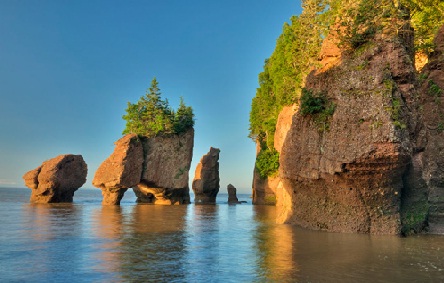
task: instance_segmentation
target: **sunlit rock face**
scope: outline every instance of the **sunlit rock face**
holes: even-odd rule
[[[189,182],[189,170],[192,158],[194,138],[194,130],[191,129],[184,133],[151,138],[139,137],[134,134],[127,135],[116,142],[114,151],[109,158],[102,163],[95,175],[93,185],[102,189],[103,205],[119,205],[121,200],[128,188],[133,188],[137,198],[137,202],[167,205],[178,204],[185,204],[190,203],[188,180]]]
[[[37,168],[26,173],[23,177],[26,186],[32,190],[30,202],[35,203],[47,203],[68,202],[72,202],[75,191],[79,188],[86,182],[87,170],[87,166],[81,155],[65,154],[67,155],[60,155],[44,162]]]
[[[339,232],[352,232],[378,234],[406,234],[423,231],[429,225],[429,230],[438,232],[443,228],[442,219],[444,188],[443,181],[444,149],[443,135],[444,113],[439,106],[443,101],[438,89],[444,90],[442,45],[443,29],[441,29],[436,42],[437,50],[430,58],[418,79],[415,71],[413,59],[404,41],[395,37],[379,36],[353,54],[345,53],[336,57],[334,64],[314,71],[307,78],[305,88],[316,94],[323,93],[335,106],[334,114],[321,123],[312,115],[302,116],[298,110],[292,117],[291,126],[285,138],[280,155],[280,166],[275,187],[278,206],[277,223],[293,223],[307,228]]]
[[[103,199],[102,204],[107,205],[119,205],[122,198],[127,189],[138,184],[140,182],[144,159],[142,142],[136,134],[127,134],[116,142],[114,151],[100,166],[96,172],[92,183],[96,187],[100,188],[102,191]]]
[[[264,205],[278,205],[278,200],[276,195],[278,193],[278,187],[281,186],[281,180],[278,174],[266,178],[262,178],[255,167],[253,174],[253,204]],[[288,133],[291,128],[293,115],[294,115],[299,107],[295,104],[288,106],[284,106],[281,112],[279,113],[274,138],[274,146],[276,150],[280,154]],[[256,147],[256,156],[260,151],[260,146],[257,142]],[[281,201],[280,205],[284,205]]]
[[[140,184],[133,186],[133,190],[138,198],[137,202],[160,204],[185,204],[190,203],[189,190],[189,172],[192,159],[194,142],[194,130],[191,129],[184,133],[143,139],[144,153],[144,165]]]
[[[195,175],[192,185],[193,190],[195,195],[195,204],[213,204],[216,202],[216,198],[219,191],[219,156],[220,150],[216,148],[211,147],[209,152],[202,157],[196,168]]]

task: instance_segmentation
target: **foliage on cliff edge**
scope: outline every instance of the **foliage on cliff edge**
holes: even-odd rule
[[[343,0],[302,0],[303,11],[300,16],[293,16],[288,23],[284,24],[282,33],[277,40],[275,49],[271,56],[265,62],[263,71],[259,75],[259,86],[253,99],[250,114],[250,130],[249,137],[260,144],[262,150],[274,151],[274,137],[278,115],[284,106],[300,102],[300,98],[306,76],[311,70],[317,66],[321,46],[328,33],[330,28],[334,26],[339,35],[342,48],[352,51],[371,40],[379,33],[389,33],[395,36],[400,36],[404,32],[411,31],[409,26],[414,27],[415,52],[427,54],[433,51],[433,38],[438,29],[444,22],[444,0],[363,0],[359,1]],[[268,176],[274,173],[273,168],[278,167],[273,165],[268,172]],[[272,160],[263,163],[273,164]]]

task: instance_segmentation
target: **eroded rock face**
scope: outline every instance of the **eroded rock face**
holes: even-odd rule
[[[190,204],[190,199],[189,190],[188,186],[184,188],[164,188],[154,187],[148,183],[143,181],[136,185],[133,189],[137,197],[137,202],[142,203],[149,203],[159,205],[171,205]]]
[[[114,151],[100,166],[96,172],[92,182],[94,186],[100,188],[102,191],[103,199],[102,204],[107,205],[119,205],[122,198],[127,189],[140,183],[144,159],[142,142],[141,141],[136,134],[129,134],[116,141]]]
[[[103,205],[118,205],[128,188],[133,188],[137,197],[137,202],[169,205],[190,203],[188,180],[189,180],[189,170],[192,158],[194,138],[194,130],[191,129],[181,134],[150,138],[140,138],[134,134],[127,135],[116,142],[114,151],[109,158],[102,163],[95,175],[93,185],[102,189]]]
[[[26,186],[32,189],[30,202],[37,203],[47,203],[68,202],[72,202],[75,191],[79,188],[86,182],[87,170],[87,166],[81,155],[76,155],[69,154],[65,155],[60,155],[44,162],[37,168],[26,173],[23,177]]]
[[[238,190],[231,184],[230,183],[227,187],[228,197],[228,204],[235,204],[239,203],[236,192]]]
[[[361,54],[341,55],[341,61],[331,67],[312,72],[306,80],[306,88],[315,94],[322,93],[335,105],[335,112],[328,120],[320,122],[311,116],[303,116],[298,112],[292,117],[292,124],[283,144],[280,157],[279,181],[276,186],[282,188],[276,194],[280,208],[277,221],[281,223],[295,223],[307,228],[341,232],[354,232],[378,234],[400,234],[402,228],[401,196],[408,186],[404,181],[408,176],[416,141],[418,122],[415,82],[415,72],[410,55],[399,40],[379,38],[363,48]]]
[[[189,190],[189,172],[192,159],[194,142],[194,130],[190,128],[187,132],[176,135],[171,135],[151,138],[143,140],[144,152],[144,161],[143,171],[140,184],[132,187],[138,198],[137,202],[160,204],[186,204],[190,203]]]
[[[418,137],[411,170],[415,173],[414,177],[410,179],[411,188],[408,193],[410,197],[409,202],[404,206],[410,217],[420,217],[428,214],[429,233],[444,234],[444,111],[442,106],[444,102],[444,26],[440,28],[435,40],[435,52],[429,57],[429,61],[424,67],[420,76],[420,103],[422,107],[421,116],[422,122]],[[421,223],[412,223],[417,226],[411,227],[418,229]]]
[[[276,197],[276,190],[278,186],[281,181],[278,175],[265,178],[264,180],[260,175],[255,168],[253,174],[253,204],[262,205],[276,205],[277,198]],[[298,106],[295,104],[290,106],[285,106],[279,114],[276,126],[276,131],[274,137],[274,146],[277,152],[281,153],[282,148],[286,139],[287,134],[291,128],[292,124],[292,118],[298,109]],[[260,151],[260,146],[257,142],[256,147],[256,156]]]
[[[196,168],[195,177],[192,184],[192,188],[194,192],[195,196],[195,203],[204,204],[213,204],[216,202],[216,198],[219,191],[219,156],[220,150],[216,148],[211,147],[209,152],[202,157]]]

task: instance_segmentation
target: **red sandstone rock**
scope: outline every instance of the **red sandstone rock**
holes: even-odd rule
[[[26,186],[32,189],[32,193],[30,198],[30,202],[39,203],[73,202],[74,192],[84,184],[86,180],[87,170],[87,166],[81,155],[76,155],[68,154],[66,155],[60,155],[44,162],[37,168],[26,173],[23,177]]]
[[[208,153],[202,157],[196,168],[195,175],[192,185],[193,190],[195,195],[195,203],[216,203],[216,197],[219,191],[219,156],[220,150],[216,148],[211,147]]]
[[[145,157],[144,170],[141,178],[142,182],[136,186],[132,187],[138,198],[138,202],[161,204],[185,204],[190,203],[189,190],[189,172],[192,159],[194,142],[194,129],[191,129],[186,132],[180,134],[168,135],[145,139],[143,141],[145,152]]]
[[[142,143],[136,134],[130,134],[123,137],[116,142],[114,151],[100,166],[96,172],[92,182],[94,186],[102,189],[103,200],[102,203],[106,205],[118,205],[125,192],[127,189],[136,185],[140,182],[144,158],[143,157],[143,148]]]
[[[428,214],[429,233],[444,234],[444,121],[444,111],[442,107],[444,103],[444,28],[442,25],[435,39],[435,50],[431,55],[428,62],[424,67],[420,76],[423,80],[420,86],[420,93],[422,110],[421,112],[422,128],[420,128],[420,134],[416,145],[417,151],[414,156],[413,171],[416,174],[411,178],[411,182],[416,186],[408,192],[413,200],[408,203],[412,214],[422,211],[428,210]],[[417,223],[412,229],[421,228],[421,223]]]
[[[295,223],[307,228],[341,232],[354,232],[378,234],[399,234],[405,225],[402,208],[405,200],[401,200],[401,195],[409,191],[412,185],[407,181],[414,170],[410,170],[417,137],[419,125],[415,87],[415,71],[410,55],[400,40],[378,37],[375,41],[363,48],[361,54],[344,54],[335,65],[320,72],[312,72],[307,78],[305,87],[315,93],[323,92],[336,107],[334,113],[322,126],[311,116],[303,116],[298,113],[293,116],[291,127],[287,134],[281,150],[279,175],[275,187],[279,209],[277,221],[281,223]]]
[[[190,203],[189,190],[189,170],[192,157],[195,130],[191,129],[184,133],[168,135],[151,138],[140,138],[134,134],[127,135],[117,141],[114,151],[109,158],[102,163],[95,175],[93,185],[102,189],[103,199],[103,204],[112,205],[118,205],[121,199],[128,188],[132,188],[137,197],[137,202],[149,203],[166,205]]]

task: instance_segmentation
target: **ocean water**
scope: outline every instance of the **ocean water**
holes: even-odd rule
[[[403,238],[392,236],[378,236],[332,233],[305,230],[291,225],[278,225],[274,224],[275,208],[267,206],[252,206],[248,195],[238,195],[240,200],[246,200],[248,204],[226,205],[227,195],[219,195],[217,205],[158,206],[136,204],[132,191],[127,192],[120,207],[102,207],[100,190],[84,189],[77,191],[72,204],[56,204],[38,205],[29,203],[30,189],[0,189],[0,282],[444,282],[444,236],[426,235]]]

